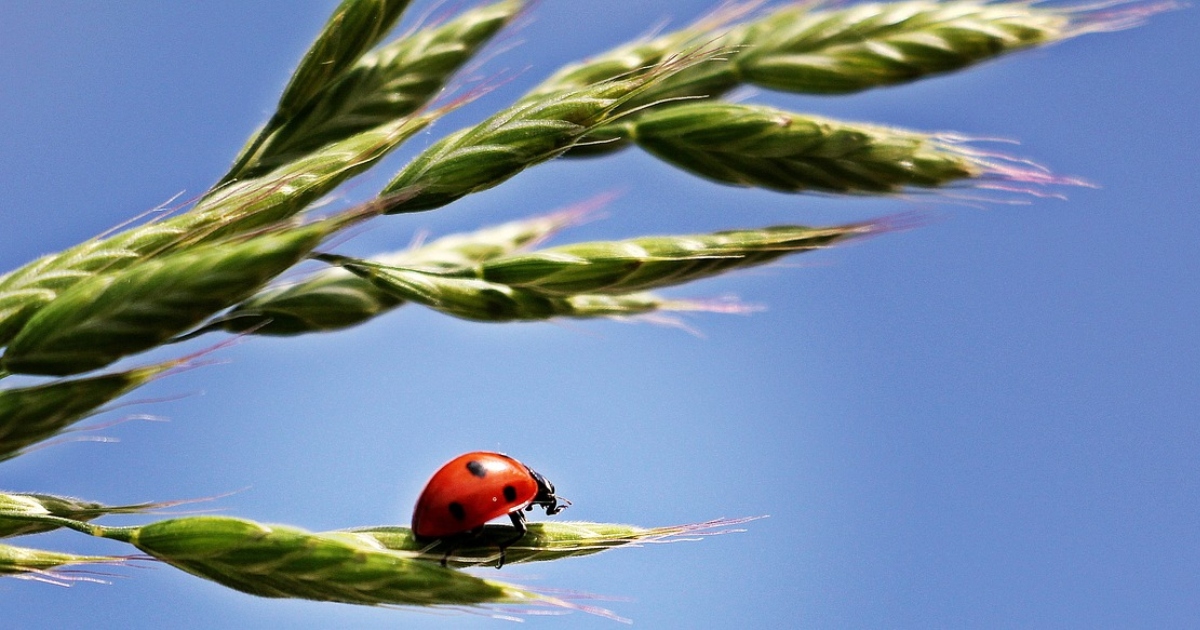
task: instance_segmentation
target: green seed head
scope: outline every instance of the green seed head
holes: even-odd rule
[[[340,142],[375,128],[414,114],[440,92],[459,68],[469,60],[522,9],[524,2],[517,0],[505,1],[468,10],[448,23],[420,29],[363,56],[312,96],[309,101],[263,138],[250,157],[242,160],[236,175],[238,179],[258,177],[275,168],[302,158],[328,144]]]
[[[481,322],[538,321],[559,317],[585,318],[637,316],[660,311],[698,311],[741,312],[741,307],[684,300],[670,300],[648,293],[633,293],[617,295],[601,295],[583,294],[560,296],[547,295],[536,290],[489,282],[485,280],[440,275],[337,256],[321,256],[323,260],[338,264],[400,298],[418,303],[455,317]]]
[[[741,230],[683,236],[644,237],[625,241],[582,243],[505,256],[483,262],[473,270],[475,276],[491,282],[530,289],[549,295],[572,295],[584,293],[622,294],[675,285],[773,261],[788,255],[831,246],[845,240],[879,231],[878,224],[851,224],[825,228],[782,226],[753,230]]]
[[[92,240],[59,253],[46,256],[0,278],[0,344],[9,342],[35,313],[67,289],[102,272],[115,272],[135,264],[210,242],[261,229],[292,217],[350,177],[367,169],[398,145],[448,110],[444,109],[388,123],[326,147],[306,157],[259,178],[227,184],[213,192],[184,214],[130,229],[107,238]]]
[[[301,109],[336,80],[365,53],[377,44],[392,29],[407,7],[409,0],[343,0],[303,58],[280,99],[278,110],[286,116]]]
[[[792,113],[768,107],[712,102],[683,104],[646,113],[636,121],[634,140],[644,149],[663,160],[705,178],[732,185],[759,187],[786,192],[811,191],[858,194],[894,193],[910,188],[936,188],[984,175],[989,169],[967,152],[935,136],[893,128],[843,122]]]
[[[971,1],[937,2],[918,0],[910,2],[864,4],[815,12],[805,6],[785,7],[749,26],[745,48],[734,58],[740,74],[750,84],[791,92],[830,94],[854,92],[873,87],[895,84],[955,70],[1007,53],[1067,37],[1071,18],[1060,9],[1025,3],[990,3]]]
[[[614,120],[621,106],[651,86],[692,65],[711,59],[717,53],[709,51],[669,60],[634,77],[613,80],[567,92],[556,92],[544,97],[525,100],[471,128],[458,131],[437,143],[411,161],[385,188],[385,193],[410,189],[416,192],[411,200],[394,208],[392,212],[409,212],[436,208],[469,194],[496,186],[527,168],[557,157],[576,144],[589,132]]]
[[[142,513],[179,504],[179,501],[172,502],[148,503],[114,506],[69,497],[32,493],[0,493],[0,537],[10,537],[45,532],[60,528],[60,524],[49,521],[30,520],[21,516],[38,515],[57,517],[84,522],[109,514],[127,514]]]
[[[649,528],[620,524],[586,522],[548,521],[527,524],[527,532],[521,539],[511,542],[516,529],[507,525],[485,525],[479,535],[454,545],[441,541],[433,544],[413,539],[410,528],[389,526],[351,529],[350,533],[368,538],[392,550],[414,552],[427,561],[439,562],[449,550],[448,564],[461,567],[483,565],[494,565],[499,558],[498,545],[511,543],[505,550],[505,564],[551,561],[591,555],[615,548],[686,540],[699,535],[711,535],[733,532],[730,528],[755,519],[725,519],[689,525]]]
[[[106,404],[178,366],[181,361],[170,361],[155,365],[116,373],[78,379],[63,380],[36,386],[0,390],[0,461],[15,457],[32,445],[59,435],[68,427],[96,413]]]
[[[285,227],[239,239],[209,244],[139,263],[118,272],[95,275],[71,287],[38,312],[12,341],[3,357],[4,368],[13,373],[68,375],[100,368],[128,355],[150,349],[190,329],[217,312],[247,298],[273,278],[304,258],[326,237],[362,217],[353,213],[301,227]]]
[[[269,335],[292,335],[313,332],[339,330],[365,322],[402,304],[404,300],[363,278],[339,268],[333,268],[318,272],[298,282],[264,289],[205,327],[201,331],[218,329]],[[578,221],[582,211],[567,211],[511,222],[468,233],[450,235],[419,246],[375,257],[372,261],[384,264],[436,269],[454,269],[470,266],[533,244]]]
[[[70,566],[92,564],[120,565],[128,562],[127,558],[108,556],[93,556],[54,552],[0,544],[0,576],[5,576],[40,580],[51,584],[66,585],[73,581],[86,578],[56,573],[54,569]]]
[[[291,218],[350,178],[368,169],[406,140],[458,105],[452,104],[433,111],[395,119],[357,133],[345,139],[325,145],[313,152],[277,168],[261,176],[229,183],[213,190],[190,212],[175,219],[188,226],[188,233],[197,232],[197,225],[204,228],[204,239],[211,240],[248,232]]]
[[[342,269],[327,269],[316,273],[297,283],[269,287],[257,293],[208,326],[204,330],[221,329],[231,332],[278,336],[289,336],[307,333],[340,330],[365,322],[402,304],[403,300],[377,288],[372,284]]]
[[[229,517],[201,516],[167,520],[143,526],[130,533],[119,535],[147,554],[183,570],[240,591],[265,597],[280,597],[370,605],[412,605],[416,606],[475,605],[539,601],[541,596],[498,582],[481,579],[416,558],[412,553],[389,550],[362,537],[336,532],[321,534],[285,526],[263,524]]]
[[[1156,11],[1144,8],[1107,12],[1096,9],[1060,8],[1024,2],[935,1],[917,0],[908,2],[859,4],[822,8],[811,3],[791,3],[765,15],[728,27],[723,23],[669,33],[649,41],[615,49],[591,61],[569,67],[543,84],[547,87],[604,76],[622,61],[627,65],[662,57],[702,41],[716,42],[727,51],[720,59],[685,70],[647,91],[629,106],[658,108],[671,105],[671,98],[716,99],[743,85],[804,94],[841,94],[909,82],[971,66],[1013,52],[1066,39],[1083,33],[1127,27]],[[628,131],[621,122],[598,129],[568,155],[585,156],[612,152],[628,145]]]

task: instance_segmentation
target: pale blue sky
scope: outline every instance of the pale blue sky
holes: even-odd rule
[[[219,502],[227,514],[318,529],[406,522],[421,485],[438,465],[462,451],[506,451],[542,471],[574,505],[557,518],[663,525],[770,513],[742,534],[482,573],[530,585],[630,598],[605,604],[645,628],[1131,628],[1183,628],[1200,626],[1200,370],[1197,139],[1197,11],[1159,15],[1141,28],[1086,37],[919,84],[835,99],[754,94],[752,100],[849,119],[1020,140],[1021,145],[990,145],[1099,184],[1026,205],[953,205],[937,199],[844,200],[733,189],[696,180],[633,150],[604,160],[551,163],[437,212],[384,219],[345,247],[363,253],[403,247],[420,230],[437,235],[551,210],[616,188],[606,219],[571,230],[556,242],[796,223],[834,223],[916,210],[934,214],[923,227],[674,290],[675,296],[712,297],[733,293],[768,309],[750,316],[699,315],[687,319],[704,337],[652,325],[602,322],[511,325],[468,324],[410,306],[350,332],[291,339],[253,339],[219,353],[228,363],[194,370],[149,386],[135,398],[188,397],[129,408],[170,417],[170,423],[129,423],[105,431],[121,443],[63,445],[2,464],[0,488],[75,495],[115,503],[203,496],[250,487]],[[221,175],[248,133],[266,118],[290,70],[333,6],[332,0],[95,3],[49,0],[0,6],[0,230],[4,270],[94,235],[181,192],[196,194]],[[160,567],[125,571],[111,584],[67,588],[0,580],[6,627],[237,628],[500,627],[489,619],[252,598]],[[368,197],[416,150],[506,104],[557,66],[639,35],[664,20],[688,21],[712,6],[709,0],[579,2],[544,0],[487,70],[513,77],[505,86],[439,124],[348,190],[348,200]],[[57,534],[20,543],[125,554],[120,545]],[[613,628],[609,620],[577,615],[529,619],[529,627]]]

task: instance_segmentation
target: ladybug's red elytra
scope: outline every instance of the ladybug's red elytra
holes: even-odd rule
[[[505,559],[505,549],[526,534],[524,511],[531,511],[534,506],[542,506],[548,515],[556,514],[569,505],[569,501],[556,497],[553,485],[541,475],[519,461],[506,455],[492,452],[472,452],[457,457],[444,465],[434,474],[420,495],[413,512],[412,533],[418,541],[447,540],[451,543],[481,533],[484,523],[507,514],[516,530],[515,536],[500,545],[500,557],[496,566],[501,568]],[[445,565],[450,553],[449,549],[441,564]]]

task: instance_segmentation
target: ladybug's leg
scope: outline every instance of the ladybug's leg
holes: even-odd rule
[[[440,563],[443,568],[446,568],[448,565],[448,560],[457,547],[457,545],[451,543],[447,540],[443,539],[443,544],[446,546],[446,550],[442,558]]]
[[[525,536],[527,530],[524,513],[519,509],[510,513],[509,515],[516,532],[515,536],[511,539],[502,543],[499,545],[500,555],[496,568],[498,569],[502,567],[506,558],[505,552],[507,547],[518,541]]]

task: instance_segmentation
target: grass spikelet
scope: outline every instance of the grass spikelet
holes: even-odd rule
[[[722,52],[666,77],[622,105],[621,110],[627,111],[675,98],[700,96],[715,97],[736,88],[741,82],[736,66],[728,61],[736,55],[744,39],[744,27],[729,27],[732,22],[750,13],[760,2],[727,3],[717,10],[683,29],[628,43],[580,62],[564,66],[526,94],[521,102],[533,100],[637,74],[680,55],[687,55],[704,50],[718,50]],[[607,152],[613,148],[606,143],[599,146],[591,143],[573,148],[569,155],[587,154],[592,151]],[[597,140],[595,133],[588,140]]]
[[[104,528],[89,526],[94,534],[127,542],[149,555],[184,571],[243,592],[264,597],[291,598],[365,605],[466,606],[543,602],[547,598],[501,582],[483,579],[414,558],[414,554],[389,550],[364,538],[338,532],[314,533],[290,526],[268,525],[231,517],[197,516],[165,520],[134,528]]]
[[[62,380],[29,387],[0,390],[0,462],[15,457],[32,445],[58,435],[66,428],[99,412],[102,406],[179,366],[182,361],[174,360],[153,365],[115,373],[83,378]]]
[[[695,102],[648,112],[629,125],[630,134],[641,148],[665,161],[690,172],[721,183],[787,192],[813,191],[846,194],[892,194],[912,188],[943,188],[972,179],[995,178],[1021,181],[1024,175],[1053,182],[1054,178],[1014,167],[1001,171],[969,149],[936,135],[859,123],[849,123],[788,112],[769,107],[715,102]]]
[[[299,159],[327,144],[340,141],[412,114],[427,104],[474,54],[518,14],[525,4],[519,0],[506,0],[466,11],[449,23],[420,29],[365,55],[339,74],[335,80],[313,95],[309,102],[289,117],[257,145],[254,155],[244,157],[235,176],[239,179],[257,177],[279,166]]]
[[[10,515],[45,515],[86,522],[109,514],[127,514],[144,513],[181,504],[186,501],[154,502],[114,506],[70,497],[33,493],[0,493],[0,538],[34,534],[59,529],[61,525],[53,522],[33,521],[26,518],[11,518]]]
[[[221,181],[225,183],[241,177],[246,168],[254,164],[260,147],[274,131],[287,122],[312,103],[315,98],[332,85],[369,50],[381,41],[395,25],[411,0],[344,0],[329,19],[321,32],[305,54],[290,80],[281,97],[275,113],[270,120],[248,143],[239,154],[229,172]]]
[[[328,145],[304,157],[280,167],[261,177],[234,182],[214,190],[185,215],[179,217],[174,221],[184,225],[188,234],[199,233],[209,240],[246,232],[290,218],[350,178],[368,169],[402,143],[448,112],[462,104],[457,102],[435,110],[394,120]]]
[[[516,321],[539,321],[560,317],[581,318],[618,317],[640,315],[662,310],[712,310],[697,302],[670,300],[645,292],[620,295],[590,295],[550,296],[537,291],[471,278],[462,278],[439,275],[334,255],[319,255],[319,259],[338,265],[370,281],[380,288],[402,299],[418,303],[448,315],[474,321],[493,323]]]
[[[309,333],[342,330],[362,323],[400,306],[404,300],[378,288],[373,284],[340,268],[332,268],[319,271],[298,282],[268,287],[255,294],[189,337],[216,330],[274,336],[289,336]]]
[[[344,329],[364,322],[401,305],[405,300],[342,268],[329,268],[313,274],[298,282],[264,289],[196,333],[219,329],[235,332],[282,336]],[[423,268],[445,269],[469,266],[533,244],[578,221],[581,213],[578,209],[515,221],[467,233],[449,235],[419,246],[375,257],[370,260],[383,264],[417,266]]]
[[[905,83],[958,70],[1020,50],[1045,45],[1087,33],[1124,28],[1140,23],[1150,14],[1176,7],[1171,2],[1112,10],[1050,6],[1025,2],[936,1],[917,0],[908,2],[820,6],[810,2],[796,2],[731,27],[720,21],[694,26],[614,49],[591,60],[565,68],[533,91],[537,95],[561,85],[581,85],[604,78],[621,68],[629,69],[706,41],[717,42],[727,51],[720,59],[685,69],[642,94],[627,107],[669,105],[671,99],[688,98],[716,99],[743,85],[803,94],[842,94]],[[595,131],[567,155],[578,157],[609,153],[629,143],[626,135],[609,126]]]
[[[614,120],[621,105],[655,83],[685,68],[712,58],[717,51],[709,51],[671,59],[636,76],[606,82],[580,89],[522,102],[491,117],[478,125],[455,132],[424,151],[403,168],[384,189],[385,193],[407,190],[416,191],[411,200],[396,207],[391,212],[409,212],[433,209],[447,204],[466,195],[496,186],[527,168],[559,156],[593,130]]]
[[[874,87],[897,84],[955,70],[1014,51],[1057,41],[1072,35],[1070,11],[1023,2],[995,3],[972,1],[935,2],[918,0],[910,2],[865,4],[815,11],[804,5],[786,7],[754,23],[747,33],[746,46],[734,60],[746,82],[782,91],[823,94],[850,93]]]
[[[473,276],[490,282],[529,289],[548,295],[574,295],[584,293],[623,294],[675,285],[773,261],[788,255],[828,247],[848,239],[878,232],[882,224],[858,223],[831,227],[779,226],[753,230],[738,230],[696,235],[645,237],[622,241],[581,243],[504,256],[483,262],[470,270]]]
[[[626,43],[603,53],[591,56],[586,60],[565,65],[524,95],[523,100],[535,100],[558,93],[575,90],[635,74],[657,65],[677,55],[705,46],[725,44],[717,39],[730,23],[750,12],[758,2],[725,4],[722,8],[679,30]],[[689,74],[685,69],[678,74]]]
[[[128,564],[129,558],[110,556],[81,555],[41,550],[0,544],[0,576],[12,577],[35,580],[62,586],[67,586],[76,581],[101,581],[84,575],[77,575],[55,570],[71,566],[92,564],[115,565]]]
[[[8,372],[62,376],[93,370],[135,353],[150,349],[193,327],[214,314],[245,299],[274,278],[309,254],[320,242],[338,230],[369,216],[373,209],[366,208],[300,227],[287,226],[230,241],[212,243],[137,264],[120,271],[96,275],[72,286],[39,311],[12,341],[1,359]]]
[[[381,41],[395,25],[409,4],[409,0],[344,0],[328,19],[325,26],[299,64],[282,95],[277,108],[285,118],[306,106],[314,97],[336,81],[365,53]]]
[[[490,260],[536,245],[565,229],[580,223],[596,207],[603,204],[607,197],[601,197],[561,211],[526,218],[486,227],[470,232],[451,234],[405,250],[371,258],[376,262],[389,265],[417,267],[423,269],[452,269],[472,266]]]
[[[352,176],[367,169],[392,149],[453,107],[449,107],[389,123],[326,147],[311,155],[260,178],[227,185],[204,199],[191,211],[175,217],[136,227],[106,238],[93,239],[59,253],[45,256],[0,278],[0,345],[9,342],[35,313],[68,288],[101,272],[114,272],[134,264],[202,243],[261,228],[290,218]]]
[[[591,555],[619,547],[689,540],[696,537],[743,531],[731,528],[754,519],[721,519],[696,524],[651,528],[623,524],[559,521],[528,523],[526,535],[506,548],[505,564],[551,561]],[[478,536],[450,549],[442,542],[431,543],[415,541],[407,527],[389,526],[351,529],[347,531],[357,536],[367,537],[392,550],[415,552],[422,560],[440,563],[447,550],[451,551],[447,565],[464,567],[495,564],[499,558],[498,545],[512,540],[515,529],[507,525],[487,524]]]

